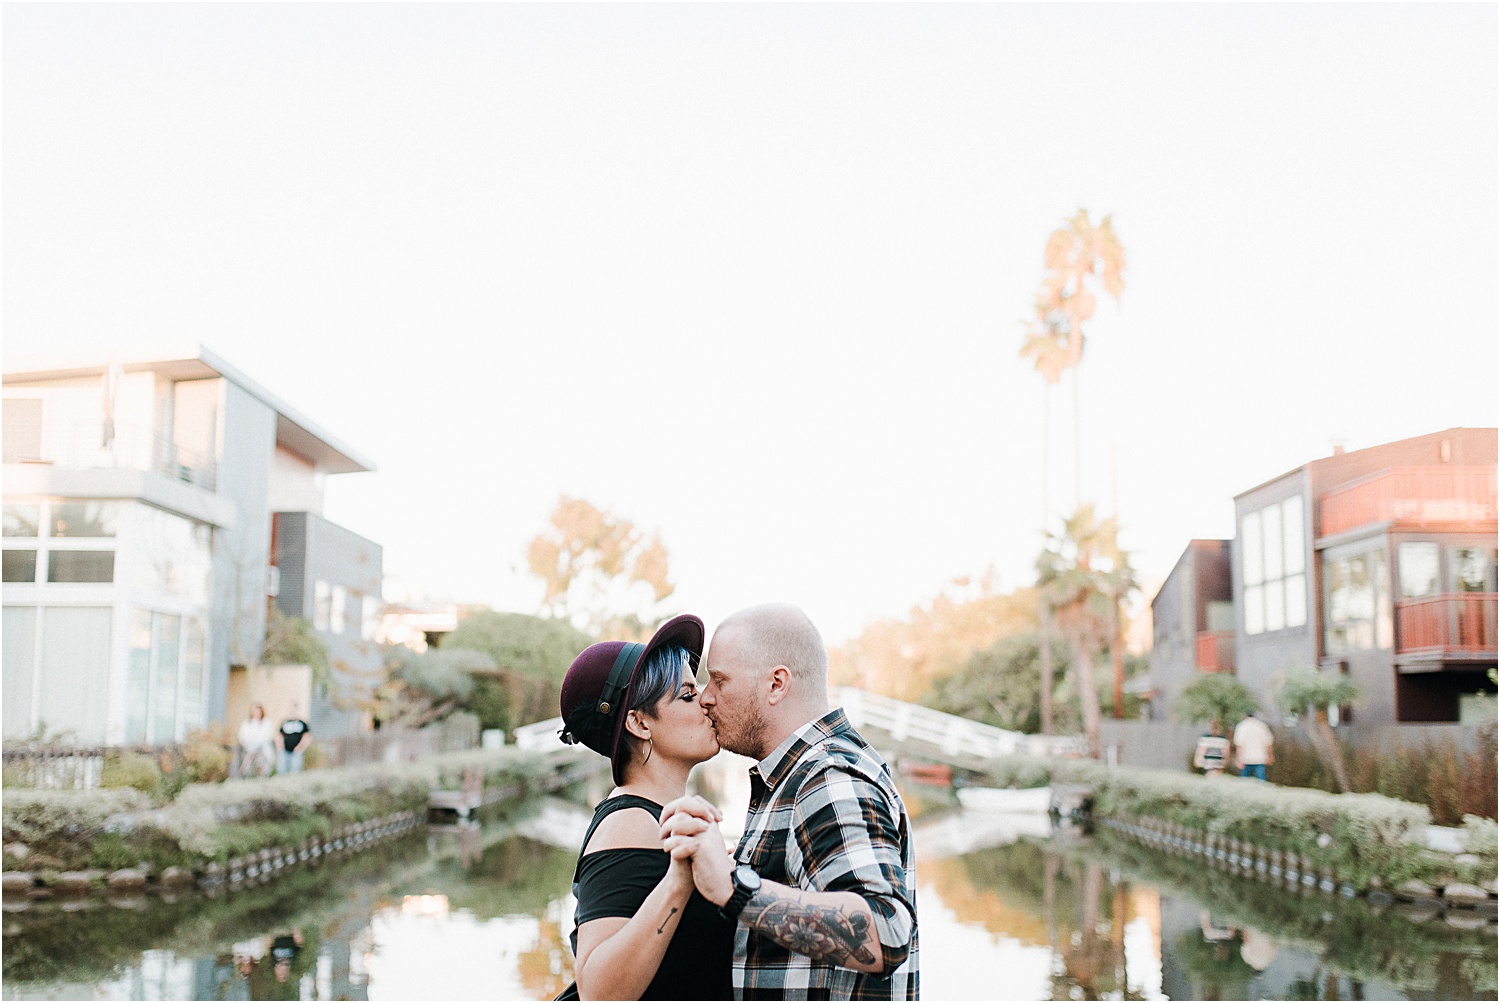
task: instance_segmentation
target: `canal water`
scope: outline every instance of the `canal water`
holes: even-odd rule
[[[1305,898],[1138,847],[1111,835],[1049,829],[1042,818],[964,812],[947,793],[907,790],[917,840],[923,996],[929,999],[1496,999],[1496,932],[1484,918],[1464,929],[1436,918],[1316,894]],[[471,827],[436,829],[370,850],[352,859],[298,870],[275,882],[214,897],[193,893],[175,901],[112,904],[102,900],[5,906],[2,996],[7,999],[234,1000],[264,999],[549,1000],[570,981],[571,873],[593,791],[576,791],[574,799],[542,798]],[[733,773],[705,783],[706,791],[732,802],[737,782]]]

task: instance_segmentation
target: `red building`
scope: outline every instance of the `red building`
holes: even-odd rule
[[[1227,561],[1210,562],[1207,583],[1199,554],[1207,542],[1195,541],[1178,565],[1192,564],[1192,588],[1164,589],[1153,603],[1153,616],[1195,626],[1192,661],[1153,653],[1153,677],[1162,696],[1179,691],[1193,671],[1222,671],[1227,664],[1269,709],[1274,678],[1282,670],[1315,667],[1349,674],[1363,694],[1353,716],[1363,722],[1454,722],[1493,714],[1496,658],[1497,430],[1458,428],[1313,460],[1235,497],[1237,532]],[[1207,604],[1227,593],[1234,603],[1233,651],[1226,653],[1224,634],[1208,630]]]

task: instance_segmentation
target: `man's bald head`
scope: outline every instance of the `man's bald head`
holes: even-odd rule
[[[810,691],[826,695],[828,668],[827,651],[820,633],[809,617],[797,606],[786,603],[766,603],[741,610],[722,621],[715,636],[730,635],[738,655],[745,660],[764,667],[784,665],[796,680]]]

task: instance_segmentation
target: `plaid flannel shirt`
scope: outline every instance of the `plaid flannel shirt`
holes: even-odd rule
[[[738,999],[916,1000],[920,989],[913,844],[904,806],[884,759],[862,739],[839,708],[803,726],[750,770],[751,798],[745,831],[734,856],[764,878],[809,891],[851,891],[863,897],[872,909],[885,974],[863,973],[799,955],[741,924],[737,925],[733,982]]]

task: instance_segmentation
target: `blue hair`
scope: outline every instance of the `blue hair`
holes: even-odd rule
[[[682,646],[666,645],[655,650],[637,672],[628,692],[626,707],[655,718],[660,701],[676,692],[682,682],[684,669],[692,670],[693,662],[690,652]],[[625,741],[634,749],[638,741],[626,730],[623,735]]]

